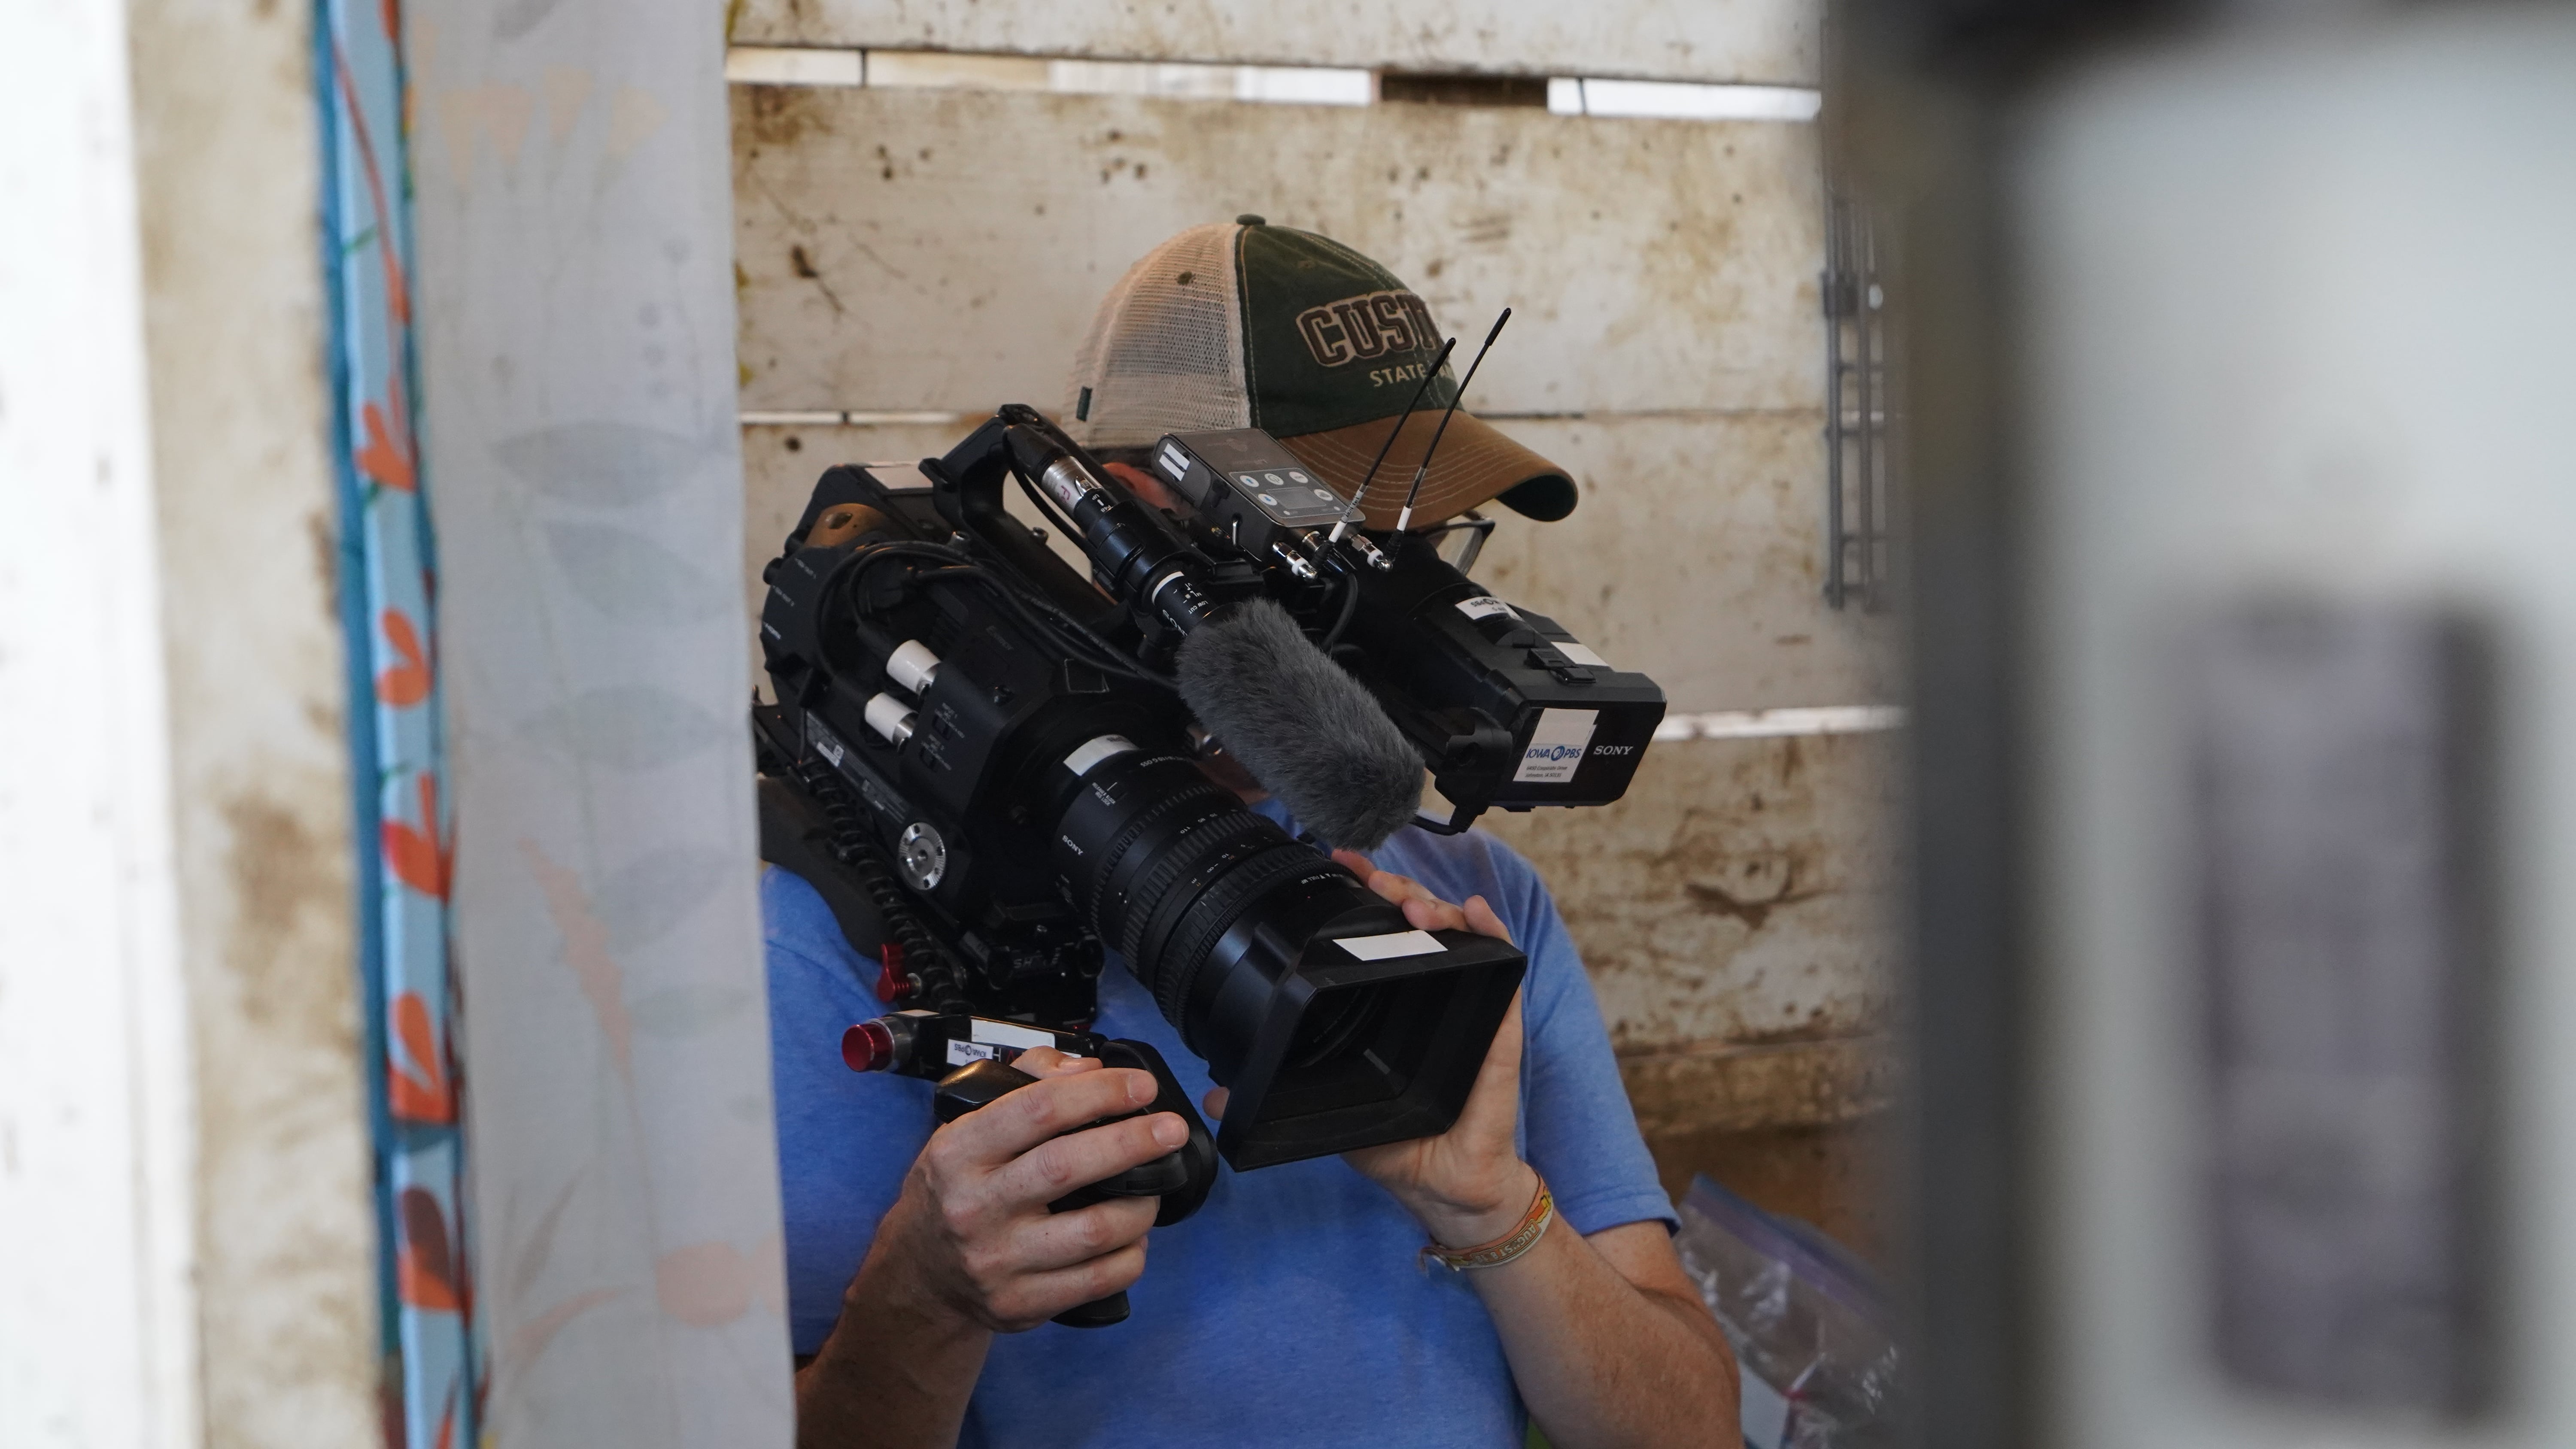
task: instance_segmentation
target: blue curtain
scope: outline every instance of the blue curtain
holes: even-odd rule
[[[446,800],[434,614],[436,564],[414,419],[408,94],[395,0],[318,0],[315,79],[324,139],[324,236],[340,493],[340,588],[350,664],[354,796],[359,813],[362,973],[375,1071],[370,1075],[380,1226],[386,1439],[392,1449],[453,1449],[477,1444],[482,1391],[467,1224],[456,999],[447,920],[453,837]]]

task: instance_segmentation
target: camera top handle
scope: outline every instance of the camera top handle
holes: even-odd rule
[[[944,457],[921,462],[942,517],[990,547],[1027,578],[1058,587],[1071,573],[1037,537],[1003,508],[1004,478],[1016,473],[1054,502],[1076,530],[1071,538],[1089,560],[1094,583],[1128,608],[1146,637],[1148,657],[1165,658],[1177,640],[1239,602],[1260,595],[1260,580],[1249,568],[1215,563],[1189,543],[1161,513],[1108,480],[1097,461],[1034,408],[1014,403],[1004,407]]]

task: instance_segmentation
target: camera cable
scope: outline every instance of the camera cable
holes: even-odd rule
[[[903,539],[864,545],[856,557],[860,574],[893,557],[926,559],[944,566],[934,571],[916,571],[914,578],[927,583],[953,579],[970,581],[983,587],[1033,633],[1054,638],[1069,654],[1090,656],[1085,661],[1108,672],[1168,691],[1175,687],[1168,677],[1153,670],[1054,603],[1004,580],[971,555],[945,545]],[[851,599],[853,612],[861,612],[858,598]]]
[[[1317,646],[1327,657],[1331,657],[1336,646],[1355,616],[1361,584],[1356,571],[1338,553],[1326,553],[1327,562],[1342,576],[1341,600],[1336,620]]]

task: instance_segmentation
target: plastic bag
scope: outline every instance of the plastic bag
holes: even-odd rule
[[[1898,1441],[1894,1404],[1901,1364],[1890,1297],[1873,1273],[1851,1253],[1803,1222],[1766,1213],[1702,1176],[1679,1207],[1683,1223],[1676,1241],[1685,1265],[1730,1341],[1741,1367],[1743,1436],[1750,1449],[1875,1449]]]

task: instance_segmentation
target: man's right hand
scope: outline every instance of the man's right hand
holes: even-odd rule
[[[1084,1186],[1167,1154],[1187,1140],[1187,1125],[1177,1114],[1161,1113],[1059,1136],[1083,1124],[1150,1106],[1158,1091],[1152,1075],[1040,1048],[1023,1053],[1012,1065],[1040,1080],[939,1128],[920,1153],[846,1296],[844,1316],[880,1313],[899,1306],[916,1314],[951,1314],[990,1332],[1027,1330],[1074,1306],[1121,1291],[1140,1277],[1158,1199],[1112,1199],[1057,1215],[1046,1205]]]
[[[1139,1277],[1159,1199],[1112,1199],[1057,1215],[1046,1206],[1077,1189],[1166,1154],[1186,1141],[1187,1126],[1177,1114],[1163,1113],[1057,1135],[1150,1105],[1158,1093],[1152,1074],[1036,1048],[1011,1064],[1039,1080],[938,1129],[915,1161],[897,1201],[880,1222],[870,1251],[845,1292],[842,1316],[815,1359],[797,1372],[798,1442],[807,1449],[954,1445],[992,1333],[1027,1330],[1074,1306],[1123,1290]]]

